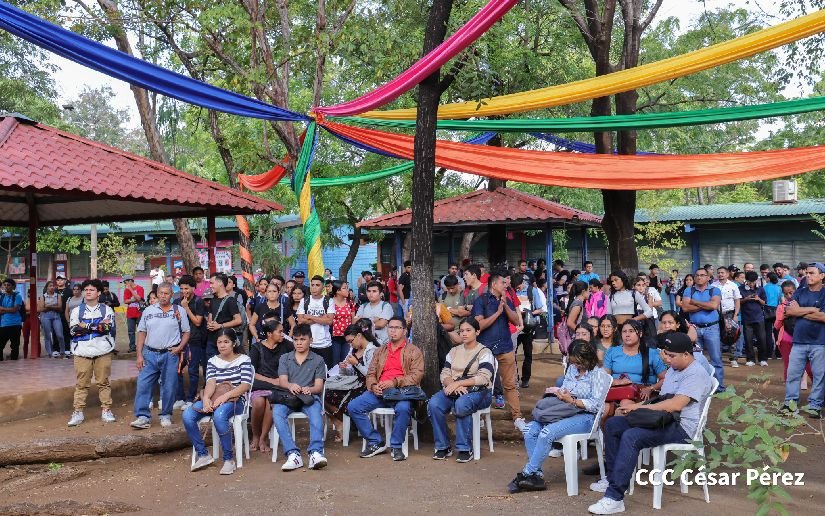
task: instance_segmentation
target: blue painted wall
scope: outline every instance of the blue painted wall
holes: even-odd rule
[[[347,281],[353,285],[363,270],[375,270],[375,265],[377,257],[377,244],[373,243],[359,246],[358,253],[348,273]],[[349,246],[345,245],[340,247],[330,248],[326,248],[322,250],[324,266],[332,270],[333,276],[338,277],[338,272],[341,265],[345,259],[349,250]],[[289,270],[289,275],[298,270],[307,272],[307,257],[302,250],[297,261]],[[346,228],[339,228],[336,232],[336,236],[343,241],[348,242],[352,229],[348,227]],[[290,250],[294,249],[294,243],[290,243]]]

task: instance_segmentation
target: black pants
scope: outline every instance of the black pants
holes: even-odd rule
[[[754,362],[758,360],[763,361],[767,360],[765,326],[763,321],[751,323],[743,323],[743,329],[744,331],[743,340],[747,361]],[[755,344],[759,359],[755,359],[753,350]]]
[[[7,342],[10,342],[11,348],[10,360],[19,360],[19,353],[21,332],[22,326],[7,326],[5,327],[0,327],[0,361],[4,360],[5,348]]]
[[[766,345],[765,349],[767,358],[774,358],[776,355],[776,345],[773,330],[773,326],[775,322],[775,317],[773,318],[766,318],[763,325],[765,333],[766,341]]]
[[[314,353],[322,357],[324,361],[327,366],[328,370],[334,366],[333,359],[333,346],[329,346],[324,348],[316,348],[312,347],[311,350]]]
[[[523,348],[523,361],[521,379],[521,383],[528,383],[531,377],[534,331],[525,329],[524,332],[519,335],[517,339],[517,345],[521,345]]]

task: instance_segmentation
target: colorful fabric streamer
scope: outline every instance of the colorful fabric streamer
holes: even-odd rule
[[[490,0],[488,4],[484,7],[462,27],[446,40],[394,79],[357,99],[333,106],[315,108],[316,112],[328,115],[354,115],[378,108],[394,100],[414,87],[475,41],[516,4],[518,0]]]
[[[825,168],[825,146],[768,151],[723,154],[634,156],[548,152],[486,146],[470,146],[465,143],[438,140],[436,148],[436,164],[447,169],[494,178],[529,183],[566,187],[623,190],[671,189],[732,184],[779,178]],[[377,148],[412,159],[414,137],[332,123],[327,121],[322,124],[328,130]]]
[[[556,132],[583,132],[633,130],[702,125],[785,116],[825,110],[825,98],[821,96],[766,104],[670,112],[645,113],[629,115],[586,117],[525,119],[463,120],[440,120],[437,129],[467,131],[524,132],[549,131]],[[330,121],[352,123],[369,126],[406,129],[415,127],[415,120],[394,120],[372,119],[360,117],[330,117]]]
[[[219,111],[248,117],[284,121],[305,121],[310,118],[305,115],[274,106],[261,101],[219,88],[149,63],[57,26],[0,0],[0,27],[27,41],[77,63],[133,85],[192,104]]]
[[[464,102],[442,105],[438,112],[438,119],[456,119],[507,114],[547,108],[589,100],[643,87],[715,67],[758,54],[821,32],[825,29],[825,9],[759,31],[682,55],[617,72],[571,83],[475,101]],[[381,111],[370,111],[360,115],[367,118],[415,120],[416,108]]]
[[[593,144],[571,140],[550,134],[540,133],[530,133],[531,136],[568,150],[581,153],[594,154],[596,153],[596,146]],[[658,153],[642,152],[637,152],[637,155],[655,155]],[[618,153],[614,148],[614,154]]]
[[[315,122],[309,122],[305,137],[293,176],[293,188],[299,203],[299,213],[303,225],[305,250],[307,257],[308,269],[307,273],[310,278],[316,275],[323,275],[324,269],[320,238],[321,232],[320,220],[315,209],[314,200],[311,193],[310,169],[317,140],[317,130]]]

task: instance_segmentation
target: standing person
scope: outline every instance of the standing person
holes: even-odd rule
[[[71,311],[82,303],[83,299],[83,293],[80,284],[72,284],[71,290],[72,296],[68,298],[64,301],[64,312],[63,316],[68,320],[70,320]],[[66,358],[71,357],[71,349],[66,356]]]
[[[298,271],[293,274],[293,281],[295,282],[295,286],[301,289],[304,293],[305,297],[309,296],[310,292],[310,288],[306,285],[304,283],[306,276],[303,271]]]
[[[661,295],[663,287],[662,279],[658,275],[659,271],[659,267],[655,264],[651,264],[649,267],[649,273],[647,277],[649,281],[649,287],[656,290],[657,294]]]
[[[138,325],[136,366],[139,371],[134,404],[134,413],[136,418],[130,425],[137,429],[148,429],[151,425],[151,413],[148,407],[151,400],[154,387],[160,379],[160,390],[161,406],[159,418],[161,427],[169,427],[172,423],[172,413],[178,388],[178,374],[179,356],[186,347],[190,333],[189,317],[185,310],[171,302],[173,292],[172,285],[164,282],[157,287],[158,303],[150,306],[145,309]]]
[[[522,275],[531,284],[535,281],[535,277],[533,271],[529,268],[526,260],[522,259],[518,261],[518,266],[517,273]],[[450,273],[456,276],[458,268],[456,264],[452,264],[450,268]],[[455,273],[451,271],[453,271],[453,267],[455,267]]]
[[[127,316],[127,328],[129,339],[129,352],[136,352],[136,328],[141,316],[141,305],[144,300],[144,291],[142,287],[135,284],[133,275],[124,275],[122,279],[124,287],[123,300],[127,307],[126,318]]]
[[[267,285],[265,292],[265,300],[262,302],[256,302],[254,311],[251,316],[249,324],[251,332],[256,334],[256,339],[261,341],[266,339],[265,320],[265,315],[272,310],[278,314],[278,320],[282,322],[287,318],[288,312],[287,308],[282,303],[278,286],[274,282]]]
[[[16,282],[11,278],[6,278],[3,282],[3,292],[0,296],[0,331],[0,361],[4,360],[6,342],[10,343],[10,360],[19,360],[20,339],[22,328],[21,308],[24,304],[21,296],[16,290]]]
[[[214,460],[207,450],[198,422],[205,417],[210,417],[219,437],[224,463],[220,471],[221,476],[232,474],[237,470],[234,458],[233,431],[229,419],[237,415],[243,414],[245,409],[245,400],[243,396],[251,387],[253,380],[253,370],[249,356],[242,354],[236,333],[232,328],[220,328],[216,330],[217,335],[216,342],[217,354],[209,359],[205,385],[202,398],[184,411],[183,422],[187,433],[196,453],[196,459],[190,471],[196,471],[212,464]],[[232,390],[215,397],[218,385],[228,383]]]
[[[777,315],[774,327],[776,334],[776,341],[777,351],[780,352],[783,362],[783,380],[787,381],[787,372],[793,341],[791,324],[789,324],[786,331],[785,318],[785,311],[787,307],[793,299],[796,289],[794,283],[790,281],[784,281],[782,285],[783,298],[777,309]],[[807,377],[803,374],[801,382],[801,389],[807,389],[807,379],[813,376],[811,369],[810,362],[806,366]]]
[[[645,295],[641,294],[634,289],[627,276],[623,271],[618,270],[611,273],[609,277],[610,287],[610,293],[608,297],[607,313],[614,315],[618,323],[621,324],[627,320],[632,318],[643,322],[648,318],[652,319],[655,312],[647,303]]]
[[[164,282],[165,274],[164,269],[160,265],[150,270],[150,274],[152,287],[151,288],[152,292],[156,293],[159,285]]]
[[[393,402],[383,400],[384,393],[387,389],[414,386],[420,386],[424,371],[423,355],[420,349],[406,339],[406,321],[402,318],[394,317],[389,320],[388,329],[390,341],[375,352],[365,380],[366,391],[349,403],[348,412],[362,437],[367,441],[366,448],[360,454],[361,458],[373,457],[386,451],[387,445],[369,420],[369,413],[378,408],[394,408],[393,426],[390,439],[391,456],[393,461],[402,461],[406,459],[403,453],[402,448],[412,412],[412,404],[408,400]]]
[[[334,302],[324,295],[324,284],[322,276],[316,275],[310,280],[310,296],[304,298],[297,308],[297,324],[309,324],[312,331],[311,347],[313,352],[320,356],[330,370],[333,366],[332,339],[330,333],[330,326],[333,322],[336,308]]]
[[[373,277],[371,271],[362,271],[360,278],[358,280],[357,288],[358,300],[358,304],[360,305],[368,302],[366,290],[367,285],[371,282]]]
[[[367,290],[368,302],[360,306],[351,322],[364,318],[370,319],[373,323],[373,334],[382,346],[389,341],[389,336],[387,328],[388,322],[393,316],[392,306],[385,301],[381,300],[381,288],[379,282],[373,281],[367,285]]]
[[[442,293],[445,289],[445,279],[451,276],[456,278],[461,290],[464,290],[465,284],[463,279],[459,272],[458,264],[454,263],[451,263],[448,269],[448,273],[440,278],[440,286]],[[526,270],[526,261],[524,267]]]
[[[332,272],[330,268],[325,268],[324,271],[323,278],[325,282],[328,281],[335,281],[336,279]]]
[[[55,283],[52,281],[47,281],[43,290],[43,294],[38,299],[38,311],[40,314],[40,323],[44,337],[46,352],[53,358],[58,358],[68,351],[63,330],[60,314],[61,300],[55,289]]]
[[[695,326],[697,334],[697,345],[707,352],[710,358],[710,362],[715,371],[714,375],[719,383],[718,391],[724,390],[724,373],[721,349],[721,341],[719,328],[720,320],[719,307],[721,303],[721,293],[718,288],[708,285],[710,277],[706,269],[698,269],[694,275],[695,285],[685,289],[681,305],[683,312],[689,315],[690,322]]]
[[[398,301],[398,293],[397,270],[391,269],[387,283],[388,298],[393,310],[394,316],[403,316],[403,312]]]
[[[274,389],[288,387],[280,383],[279,364],[281,356],[295,350],[293,344],[284,338],[283,325],[279,320],[270,320],[263,323],[265,338],[259,340],[251,345],[249,354],[255,373],[250,399],[251,411],[252,440],[250,446],[251,450],[260,450],[265,453],[272,451],[268,444],[268,436],[273,421],[271,407],[268,399]]]
[[[767,298],[764,288],[755,286],[759,274],[752,270],[745,273],[745,283],[739,287],[741,296],[741,310],[743,330],[743,342],[747,359],[746,366],[754,366],[756,361],[759,361],[759,365],[764,367],[768,366],[767,359],[767,350],[765,328],[765,316],[763,308],[766,304]],[[757,357],[753,353],[754,339],[756,343]]]
[[[679,269],[673,269],[671,273],[671,278],[667,289],[669,304],[669,309],[678,312],[680,309],[676,302],[676,296],[682,287],[683,285],[683,279],[679,275]]]
[[[435,441],[435,451],[432,459],[443,460],[452,455],[447,427],[447,415],[453,412],[456,418],[456,435],[455,442],[458,453],[456,461],[462,463],[469,462],[472,458],[472,416],[476,411],[490,406],[492,398],[491,392],[495,363],[491,350],[476,341],[480,331],[479,323],[471,318],[462,322],[459,331],[463,345],[453,347],[449,352],[440,374],[442,389],[433,395],[428,404],[428,414],[432,424]]]
[[[780,287],[778,278],[775,273],[769,272],[765,281],[761,285],[765,292],[766,298],[766,303],[763,309],[765,314],[766,350],[768,359],[773,359],[777,358],[776,339],[774,333],[774,325],[776,321],[778,308],[783,298],[782,288]]]
[[[202,299],[195,294],[197,283],[191,275],[183,275],[179,281],[181,296],[176,302],[185,312],[189,322],[190,331],[188,343],[189,361],[188,367],[189,385],[188,390],[184,397],[184,410],[193,404],[198,391],[199,379],[206,376],[207,365],[206,342],[206,316],[207,310]]]
[[[772,272],[770,266],[767,264],[761,264],[759,272],[760,276],[757,282],[757,286],[762,287],[766,286],[769,281],[768,274]]]
[[[789,407],[790,402],[800,402],[800,382],[807,362],[810,362],[813,376],[807,406],[808,413],[811,418],[820,419],[825,393],[825,289],[822,284],[825,277],[825,265],[816,262],[809,264],[806,270],[807,286],[797,289],[792,299],[785,309],[784,316],[796,318],[792,337],[792,345],[788,362],[785,401],[785,408]]]
[[[222,329],[230,329],[236,333],[242,324],[242,319],[237,301],[227,290],[229,283],[227,275],[223,273],[214,273],[210,278],[210,288],[214,297],[211,301],[210,309],[207,315],[206,329],[208,330],[206,350],[207,360],[218,354],[217,339]]]
[[[210,288],[210,281],[205,278],[205,273],[203,267],[195,266],[192,271],[192,275],[197,285],[195,289],[195,295],[203,299],[203,295],[208,288]]]
[[[499,367],[498,372],[503,391],[503,396],[510,406],[512,418],[517,428],[523,429],[526,424],[521,414],[519,396],[516,386],[516,368],[514,347],[508,324],[518,325],[521,321],[513,303],[505,295],[506,283],[502,274],[497,271],[493,271],[488,278],[488,287],[484,293],[474,301],[470,316],[479,321],[480,333],[477,340],[490,349],[496,358]]]
[[[686,274],[682,282],[682,286],[677,290],[675,297],[675,303],[677,308],[680,313],[683,311],[682,306],[682,300],[684,296],[684,292],[686,289],[695,285],[695,280],[693,274]],[[689,320],[689,314],[685,312],[686,319]]]
[[[719,329],[724,330],[729,327],[738,320],[741,307],[741,294],[738,287],[734,282],[730,280],[730,271],[728,267],[722,266],[717,269],[717,280],[710,285],[719,289],[721,296],[721,306],[722,318],[719,322],[720,325],[725,325]],[[731,367],[739,367],[738,358],[738,350],[734,347],[731,351]]]
[[[353,315],[356,311],[354,303],[349,299],[350,295],[349,285],[346,281],[334,280],[332,284],[331,296],[335,306],[335,312],[333,317],[332,332],[332,357],[333,364],[338,364],[342,362],[349,353],[350,347],[349,343],[345,340],[345,332],[347,328],[353,321]]]
[[[585,306],[585,311],[588,317],[600,318],[606,314],[608,301],[603,289],[603,285],[600,279],[596,278],[589,279],[588,288],[590,295]]]
[[[58,274],[55,279],[56,288],[56,292],[60,297],[60,317],[63,328],[63,334],[67,344],[65,357],[69,358],[71,354],[69,342],[70,340],[70,335],[69,320],[65,313],[65,308],[66,302],[72,295],[72,290],[65,277]]]
[[[410,299],[411,291],[411,276],[412,268],[411,261],[408,260],[404,262],[404,272],[398,277],[398,287],[397,291],[400,304],[405,315],[408,308],[408,300]]]
[[[595,279],[600,281],[600,277],[597,273],[593,272],[593,263],[590,261],[585,261],[584,266],[584,270],[579,276],[578,280],[590,284],[591,280]]]
[[[523,288],[517,291],[521,303],[522,319],[524,320],[528,312],[540,320],[547,315],[547,310],[546,301],[542,293],[532,282],[532,276],[524,275]],[[529,327],[525,324],[524,328],[517,338],[516,345],[516,349],[520,344],[523,348],[523,362],[521,380],[521,388],[525,389],[529,388],[529,381],[532,375],[532,365],[533,343],[538,325]]]
[[[238,306],[241,317],[242,323],[240,327],[236,328],[241,345],[244,350],[248,349],[248,341],[249,319],[245,308],[249,299],[246,291],[238,287],[237,278],[232,274],[227,274],[228,283],[226,292],[234,298]]]
[[[447,309],[453,318],[456,327],[458,328],[465,318],[469,315],[471,306],[467,302],[464,290],[460,285],[457,277],[447,275],[443,280],[445,287],[444,291],[441,295],[441,301]]]
[[[105,305],[98,302],[103,287],[98,279],[83,281],[82,288],[84,299],[80,305],[73,309],[70,315],[70,328],[76,378],[73,406],[74,411],[67,425],[71,427],[79,425],[85,420],[84,411],[89,388],[93,374],[98,388],[98,394],[101,406],[101,419],[105,424],[117,421],[111,410],[112,402],[110,381],[111,367],[115,346],[115,342],[110,333],[114,313]]]
[[[259,329],[254,326],[253,317],[255,313],[255,308],[260,304],[267,303],[267,298],[266,294],[269,283],[269,279],[265,277],[260,277],[256,283],[256,291],[254,295],[249,298],[245,307],[249,324],[249,328],[250,342],[256,342],[259,338]],[[278,288],[278,297],[280,297],[280,288]]]
[[[554,270],[553,280],[555,296],[559,303],[559,306],[563,308],[566,307],[568,293],[568,289],[570,281],[570,272],[564,268],[565,264],[562,260],[558,259],[553,262],[553,272]]]
[[[116,339],[116,321],[117,315],[114,309],[120,306],[120,302],[117,295],[110,290],[110,286],[108,280],[102,280],[101,283],[103,287],[103,291],[100,297],[100,302],[111,308],[114,315],[113,317],[112,330],[112,337]]]
[[[804,262],[799,262],[796,267],[797,275],[796,279],[799,287],[807,286],[806,271],[808,267],[808,263]],[[784,269],[788,270],[787,267]]]

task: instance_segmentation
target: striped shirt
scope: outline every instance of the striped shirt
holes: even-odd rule
[[[218,355],[217,355],[208,360],[206,375],[206,381],[213,379],[219,384],[225,382],[230,382],[235,388],[242,383],[252,384],[253,380],[253,368],[249,355],[240,355],[232,361],[228,362],[224,360]]]

